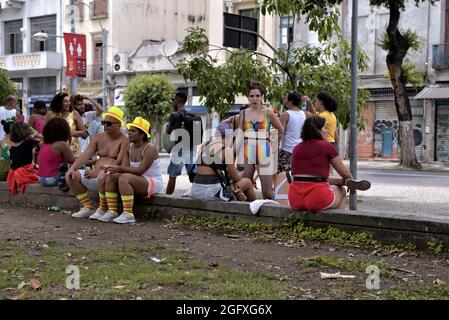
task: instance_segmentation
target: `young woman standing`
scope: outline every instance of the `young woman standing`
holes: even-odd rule
[[[249,107],[240,113],[240,122],[239,127],[243,132],[243,136],[239,134],[237,140],[237,150],[239,150],[239,163],[242,159],[241,154],[242,150],[240,149],[243,145],[244,170],[243,177],[248,178],[252,181],[256,168],[260,177],[262,188],[262,192],[264,199],[273,199],[273,175],[276,171],[276,168],[270,168],[274,165],[273,156],[274,154],[271,146],[270,133],[271,124],[278,131],[278,140],[282,139],[283,127],[279,119],[270,108],[264,107],[263,102],[264,91],[258,84],[251,84],[248,91]]]

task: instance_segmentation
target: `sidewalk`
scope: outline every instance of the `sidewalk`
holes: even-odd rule
[[[369,160],[358,160],[357,165],[359,169],[367,169],[388,170],[405,170],[399,167],[399,160],[389,160],[371,159]],[[442,162],[431,162],[429,163],[421,163],[422,171],[438,172],[439,171],[449,172],[449,163],[446,164]],[[159,156],[162,159],[169,159],[171,154],[167,153],[160,153]],[[348,160],[343,160],[344,164],[349,168],[350,161]]]

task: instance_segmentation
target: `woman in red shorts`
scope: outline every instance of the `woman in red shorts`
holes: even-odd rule
[[[307,119],[304,124],[301,136],[303,142],[295,147],[292,153],[291,167],[294,181],[290,184],[288,197],[290,205],[294,210],[316,212],[333,208],[344,209],[346,205],[346,191],[344,185],[351,189],[368,190],[371,185],[367,180],[357,181],[353,180],[351,173],[344,165],[338,153],[335,149],[327,140],[328,133],[325,124],[325,120],[318,116],[314,116]],[[330,164],[343,179],[332,179],[332,186],[329,182],[329,174]]]

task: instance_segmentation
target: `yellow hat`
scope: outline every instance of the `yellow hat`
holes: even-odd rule
[[[104,119],[108,116],[112,117],[120,121],[122,127],[124,124],[124,111],[121,109],[115,106],[111,106],[109,109],[109,111],[102,114],[102,118]]]
[[[141,117],[136,117],[132,124],[131,123],[127,124],[127,128],[130,129],[131,127],[135,127],[139,129],[140,129],[146,133],[148,138],[152,137],[151,136],[150,131],[150,126],[151,126],[150,122]]]

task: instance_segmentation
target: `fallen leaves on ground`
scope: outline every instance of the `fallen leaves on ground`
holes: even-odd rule
[[[40,281],[34,278],[32,279],[31,279],[29,283],[32,289],[37,290],[41,288],[42,286]]]

